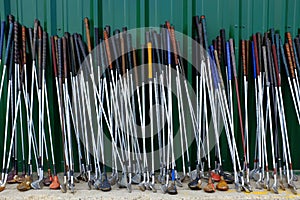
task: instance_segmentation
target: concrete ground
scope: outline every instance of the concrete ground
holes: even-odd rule
[[[145,199],[217,199],[224,200],[228,199],[232,200],[243,199],[300,199],[300,194],[296,195],[292,194],[289,189],[284,190],[279,190],[279,194],[273,194],[272,192],[265,190],[258,190],[254,189],[253,193],[236,192],[233,185],[229,185],[230,187],[229,191],[224,192],[218,191],[212,194],[206,193],[202,190],[198,191],[193,191],[188,188],[187,183],[184,183],[182,188],[178,187],[178,195],[172,196],[168,194],[163,194],[160,189],[160,185],[156,183],[157,193],[153,193],[152,191],[146,191],[144,192],[140,191],[136,185],[133,185],[132,189],[132,193],[130,193],[125,189],[119,189],[115,184],[110,192],[104,192],[97,190],[89,190],[86,182],[82,182],[75,185],[75,193],[73,194],[68,191],[67,193],[63,193],[59,190],[54,191],[46,187],[40,190],[32,190],[25,192],[20,192],[16,189],[16,185],[11,185],[7,184],[5,190],[0,193],[0,199],[26,199],[30,200],[39,199],[84,199]],[[300,180],[299,182],[295,182],[297,187],[300,188]],[[204,180],[201,187],[203,187],[207,184]],[[252,187],[255,188],[255,183],[252,181]],[[297,191],[300,193],[300,189]]]

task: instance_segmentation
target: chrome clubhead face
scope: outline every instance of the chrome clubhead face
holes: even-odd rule
[[[272,191],[276,194],[280,193],[278,192],[278,188],[277,184],[274,183],[270,189]]]
[[[41,180],[37,180],[31,183],[31,188],[35,189],[38,190],[36,189],[41,189],[42,187],[42,181]]]
[[[131,180],[133,184],[139,184],[141,181],[141,175],[138,173],[134,175]]]
[[[157,192],[156,187],[155,189],[155,184],[150,183],[149,186],[151,190],[155,193]]]
[[[253,192],[252,186],[251,186],[250,182],[245,182],[244,185],[245,189],[246,187],[249,192]]]
[[[167,193],[168,191],[168,185],[166,184],[162,185],[161,186],[161,190],[163,194]]]
[[[121,180],[118,182],[119,188],[127,188],[128,181],[127,180],[127,175],[124,173],[123,172]]]
[[[198,170],[194,169],[196,170],[191,171],[190,176],[190,177],[192,180],[196,180],[198,176]]]
[[[237,192],[241,192],[241,184],[238,182],[233,183],[235,184],[235,189]]]
[[[74,191],[75,185],[73,184],[68,184],[69,190],[72,192],[70,193],[74,193]]]
[[[178,179],[175,179],[176,185],[179,187],[183,187],[183,185],[180,178],[176,178]]]
[[[62,193],[66,193],[67,191],[67,186],[64,182],[64,184],[61,184],[60,187]]]

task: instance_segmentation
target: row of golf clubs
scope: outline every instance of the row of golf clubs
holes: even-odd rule
[[[140,147],[136,134],[129,135],[129,131],[123,132],[118,129],[129,130],[135,134],[134,126],[138,115],[140,118],[143,135],[143,152],[146,152],[145,135],[145,87],[143,83],[141,98],[139,92],[139,87],[136,86],[139,114],[135,113],[135,104],[129,95],[134,89],[133,74],[125,72],[136,66],[136,52],[132,49],[130,34],[126,35],[126,29],[121,33],[118,39],[127,41],[126,46],[130,50],[125,59],[123,56],[121,61],[111,59],[116,52],[125,48],[124,41],[119,49],[114,40],[109,40],[110,28],[106,27],[103,33],[104,43],[100,46],[98,54],[101,58],[93,58],[88,22],[85,18],[88,52],[79,34],[70,35],[66,34],[63,38],[51,37],[52,56],[57,92],[57,97],[64,150],[65,172],[64,182],[61,186],[62,191],[66,191],[67,183],[73,192],[74,187],[74,161],[72,147],[72,127],[77,141],[80,171],[80,178],[88,180],[89,185],[105,191],[110,190],[110,184],[114,184],[118,179],[117,160],[122,164],[122,179],[118,182],[120,186],[127,187],[131,192],[131,183],[138,183],[142,191],[148,188],[156,192],[154,169],[154,153],[151,157],[152,169],[148,171],[147,154],[141,155]],[[162,184],[162,190],[171,194],[177,193],[175,183],[181,186],[181,180],[187,175],[192,179],[189,185],[191,189],[201,189],[201,179],[204,175],[204,165],[201,160],[201,150],[205,151],[202,139],[204,134],[207,140],[206,148],[209,152],[207,108],[207,92],[213,121],[216,143],[217,163],[215,172],[210,171],[210,155],[207,153],[208,175],[209,183],[204,191],[212,192],[215,190],[211,179],[224,181],[216,186],[221,190],[228,190],[224,177],[228,182],[230,178],[223,172],[222,167],[218,135],[218,110],[221,111],[225,126],[225,130],[233,164],[234,174],[234,180],[237,190],[251,191],[249,180],[249,157],[247,117],[247,113],[245,109],[245,128],[243,125],[236,70],[233,39],[226,42],[224,29],[213,46],[208,46],[205,20],[204,16],[200,19],[195,18],[199,42],[203,48],[198,48],[201,65],[200,72],[196,76],[197,100],[196,116],[190,100],[186,81],[179,78],[179,73],[185,74],[178,54],[179,46],[176,42],[173,28],[167,22],[161,33],[149,32],[146,36],[148,56],[149,100],[152,106],[153,87],[154,85],[155,101],[164,104],[164,109],[156,113],[157,125],[163,126],[160,119],[166,117],[168,126],[167,139],[170,143],[171,149],[159,152],[161,167],[158,179]],[[44,101],[46,101],[46,113],[49,113],[46,83],[43,68],[43,61],[46,57],[46,48],[47,34],[43,38],[41,29],[36,21],[30,42],[32,54],[32,75],[30,101],[26,86],[27,80],[25,72],[23,95],[27,111],[29,151],[29,161],[31,166],[31,148],[39,159],[38,169],[39,179],[30,185],[34,188],[39,188],[43,180],[43,149],[46,144],[44,126]],[[263,92],[265,87],[268,93],[269,87],[268,66],[272,66],[269,73],[279,74],[280,70],[275,70],[279,62],[271,50],[269,37],[264,37],[264,44],[257,45],[256,34],[253,38],[252,56],[255,78],[259,87],[255,89],[257,105],[257,151],[258,162],[254,171],[258,171],[260,176],[257,185],[263,185],[264,175],[263,165],[267,168],[266,186],[270,189],[267,161],[264,120],[269,122],[269,128],[272,129],[271,120],[272,115],[269,94],[267,98],[268,103],[265,120],[263,113]],[[183,177],[179,177],[175,167],[173,143],[172,100],[170,90],[166,96],[164,89],[159,87],[166,78],[167,84],[171,89],[171,67],[174,63],[178,74],[176,81],[179,97],[178,104],[181,140],[181,150],[187,145],[185,119],[181,93],[185,92],[189,101],[189,108],[197,145],[197,170],[191,171],[189,152],[182,152],[183,163],[186,153],[188,170],[187,174],[183,164]],[[234,76],[239,109],[240,127],[243,136],[244,170],[241,165],[234,136],[233,123],[233,104],[231,80],[231,71]],[[295,188],[292,181],[293,175],[292,171],[287,164],[291,162],[282,100],[275,94],[275,100],[282,103],[275,103],[275,118],[278,113],[282,130],[284,159],[286,160],[286,171],[288,183],[295,193]],[[103,130],[103,116],[112,141],[112,156],[115,165],[111,178],[107,179],[104,155]],[[39,109],[39,147],[37,151],[32,112],[34,85],[37,89]],[[13,54],[8,49],[15,49],[14,56],[16,85],[22,82],[23,72],[19,78],[17,70],[21,69],[16,35],[11,47],[8,38],[6,55]],[[248,57],[250,53],[245,41],[242,41],[242,62],[244,69],[244,75],[245,101],[247,98],[247,80],[249,61]],[[20,103],[17,97],[14,104],[13,131],[6,171],[7,176],[12,147],[16,150],[15,129]],[[52,180],[52,189],[58,188],[59,184],[55,171],[55,167],[49,114],[47,114],[55,181]],[[161,70],[152,74],[152,57],[155,62],[168,66],[166,71]],[[100,71],[100,66],[109,66],[109,70],[104,73],[102,77],[96,76],[93,71],[95,64]],[[95,176],[91,177],[92,166],[91,157],[88,147],[89,137],[92,141],[92,151],[95,167]],[[96,109],[99,131],[93,130],[92,118],[92,109]],[[88,57],[88,65],[80,66],[86,68],[85,73],[76,73],[84,57]],[[227,71],[227,97],[222,77],[220,65]],[[159,149],[163,149],[166,136],[158,131]],[[168,50],[165,56],[159,47],[158,37],[162,40]],[[4,64],[11,64],[9,74],[12,74],[13,63],[12,57],[6,56]],[[85,153],[81,153],[80,134],[83,134],[84,149]],[[274,144],[271,136],[273,167],[275,165]],[[275,166],[273,192],[277,192],[276,171]],[[92,92],[96,100],[90,99],[90,90],[88,78],[92,83]],[[151,126],[151,153],[154,149],[153,130]],[[99,30],[95,29],[95,47],[99,40]],[[39,76],[36,75],[35,53],[38,59]],[[274,79],[279,85],[273,85],[274,90],[278,89],[281,96],[280,81]],[[129,156],[131,147],[136,154],[136,158]],[[68,82],[71,82],[72,93],[69,95]],[[21,64],[26,67],[26,53]],[[294,79],[299,80],[293,76],[294,89],[298,89]],[[14,35],[18,34],[18,26],[15,25]],[[87,125],[91,130],[91,137],[87,133]],[[99,78],[97,86],[95,82],[95,77]],[[45,148],[46,158],[48,160],[47,148]],[[186,90],[181,91],[181,83]],[[169,186],[169,176],[173,178]],[[2,78],[1,83],[1,95],[3,86]],[[38,42],[38,51],[34,50]],[[140,181],[142,172],[144,180]],[[276,48],[275,40],[271,40]],[[246,100],[244,109],[248,107]],[[294,68],[289,68],[292,74]],[[5,164],[5,159],[3,159],[3,169]],[[280,174],[282,178],[281,168],[279,168]],[[246,174],[246,181],[242,178]],[[151,120],[153,115],[150,109]],[[24,47],[26,52],[26,39]],[[32,172],[28,172],[29,178]],[[6,182],[4,177],[2,184]],[[171,47],[173,52],[171,56]]]

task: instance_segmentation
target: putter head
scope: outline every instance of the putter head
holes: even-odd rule
[[[93,184],[93,185],[95,189],[99,189],[102,183],[103,182],[99,179],[96,179]]]
[[[170,185],[167,189],[167,191],[170,195],[174,195],[178,194],[175,182],[172,181]]]
[[[50,189],[55,190],[59,189],[60,187],[60,183],[57,175],[56,174],[53,178],[53,180],[49,187]]]
[[[230,188],[229,187],[226,181],[225,181],[223,176],[220,176],[220,180],[216,186],[217,190],[222,191],[226,191]]]
[[[204,191],[208,193],[214,193],[215,192],[215,188],[214,185],[211,180],[210,180],[207,185],[203,188]]]
[[[25,176],[24,181],[17,186],[17,189],[20,191],[27,191],[31,189],[31,186],[32,180],[31,176]]]
[[[288,183],[288,187],[289,187],[292,193],[296,195],[297,194],[297,190],[296,186],[293,181],[290,181],[290,183]]]
[[[233,183],[234,181],[234,177],[231,173],[227,172],[223,172],[223,177],[225,181],[229,184]]]
[[[141,181],[141,175],[138,173],[134,175],[131,180],[133,184],[139,184]]]
[[[211,177],[214,182],[219,182],[221,178],[220,174],[216,173],[212,171],[211,170],[210,175]]]
[[[21,183],[25,180],[25,176],[26,176],[24,172],[23,174],[19,176],[20,175],[16,175],[15,178],[16,183]]]
[[[200,178],[199,177],[194,180],[192,180],[189,184],[188,182],[188,187],[192,190],[200,190],[203,188],[201,186],[202,182]]]

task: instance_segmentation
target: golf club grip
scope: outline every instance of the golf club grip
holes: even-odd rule
[[[275,42],[275,32],[274,28],[271,28],[270,30],[271,44],[272,46]]]
[[[169,31],[166,31],[167,35],[166,33],[167,37],[167,57],[168,63],[167,64],[171,65],[171,55],[170,40],[170,35]]]
[[[12,80],[13,70],[13,58],[14,54],[13,56],[14,52],[14,43],[12,43],[12,48],[10,50],[10,55],[11,53],[10,57],[9,70],[9,80]]]
[[[212,45],[209,46],[210,55],[212,62],[210,66],[211,66],[211,73],[213,81],[213,87],[217,88],[218,82],[215,69],[215,62],[216,62],[214,54],[214,46]]]
[[[292,65],[294,69],[296,68],[295,63],[295,59],[294,55],[295,57],[293,50],[292,51],[293,45],[291,34],[290,32],[287,32],[286,35],[289,47],[291,57]]]
[[[133,48],[132,52],[133,50],[133,63],[135,78],[136,85],[137,87],[139,82],[138,75],[137,65],[136,54],[136,50]]]
[[[64,77],[65,79],[68,78],[67,67],[68,62],[67,61],[67,53],[66,49],[67,51],[67,47],[66,38],[64,37],[62,37],[63,53],[63,65]]]
[[[272,47],[272,51],[274,62],[276,76],[277,82],[278,87],[282,86],[281,85],[281,82],[279,73],[280,73],[278,69],[278,61],[276,53],[276,48],[274,44],[270,47]]]
[[[79,41],[78,42],[79,35],[75,33],[74,35],[73,33],[75,45],[76,50],[77,60],[80,67],[81,65],[81,56],[80,52]]]
[[[262,56],[261,47],[261,39],[262,41],[261,37],[261,33],[257,33],[256,36],[257,34],[257,57],[259,65],[257,66],[259,66],[259,70],[260,72],[263,71],[262,61],[261,54]]]
[[[53,35],[52,37],[50,37],[51,42],[52,58],[52,62],[53,66],[54,76],[57,77],[57,66],[56,51],[56,47],[54,37]]]
[[[95,58],[95,62],[96,66],[99,66],[99,59],[100,61],[99,54],[99,46],[98,48],[99,40],[99,28],[95,27],[94,30],[94,38],[95,52],[94,56]]]
[[[299,61],[297,54],[296,45],[294,41],[293,42],[293,49],[295,56],[296,68],[297,66],[298,72],[300,70]]]
[[[203,31],[203,40],[205,48],[204,46],[204,48],[207,49],[208,47],[207,35],[206,24],[206,19],[204,15],[202,15],[201,18],[202,27]]]
[[[89,25],[89,20],[86,16],[84,19],[84,22],[86,30],[87,45],[88,47],[88,53],[91,53],[92,49],[91,44],[90,32]]]
[[[279,38],[279,34],[275,34],[275,44],[276,46],[277,58],[280,58],[280,45]],[[281,70],[281,64],[282,63],[278,62],[278,68],[280,72]]]
[[[26,27],[24,26],[22,26],[22,49],[23,57],[22,55],[23,60],[23,64],[26,64]]]
[[[111,35],[111,28],[108,24],[107,26],[106,24],[105,29],[107,31],[108,37],[108,39]]]
[[[84,71],[85,80],[87,80],[89,73],[90,75],[89,62],[83,62],[82,67],[83,73]],[[79,37],[78,36],[78,40],[80,48],[85,59],[87,57],[87,53],[84,47],[84,44],[81,38]]]
[[[225,29],[221,29],[220,31],[221,43],[222,46],[223,62],[225,66],[227,62],[226,49],[226,40]]]
[[[18,22],[15,21],[14,24],[14,62],[17,64],[19,64],[19,50],[18,39],[19,39],[18,37],[19,33]]]
[[[34,22],[33,36],[32,49],[32,57],[34,61],[36,58],[36,43],[38,35],[37,36],[38,32],[39,21],[36,19]]]
[[[218,58],[219,62],[221,60],[222,50],[222,41],[220,36],[217,36],[217,47],[216,51],[217,49]]]
[[[116,46],[116,40],[115,42],[116,37],[117,36],[113,37],[112,36],[111,41],[113,52],[114,53],[109,55],[111,55],[111,58],[112,62],[115,61],[116,71],[117,69],[118,74],[121,74],[121,69],[120,65],[119,60],[117,57],[118,54]]]
[[[5,30],[5,21],[2,21],[1,24],[1,28],[0,43],[0,59],[2,59],[3,49],[4,40]]]
[[[127,53],[128,59],[129,69],[133,69],[132,56],[132,35],[130,34],[126,34],[127,40],[126,39],[127,45]]]
[[[73,77],[76,76],[76,68],[77,70],[76,63],[76,59],[75,59],[76,57],[75,52],[74,37],[72,34],[69,39],[70,43],[70,53],[71,65],[71,69]],[[99,56],[98,54],[97,56]]]
[[[40,90],[42,87],[42,30],[40,26],[38,28],[38,86]]]
[[[8,56],[10,52],[9,53],[10,49],[11,43],[12,38],[13,26],[12,22],[11,24],[10,22],[9,31],[7,42],[7,45],[5,55],[4,63],[7,65],[8,63],[8,57],[10,56]]]
[[[257,47],[258,49],[257,44],[257,38],[255,34],[253,34],[254,49],[255,58],[254,56],[256,65],[256,69],[257,77],[260,73],[260,69],[258,55]]]
[[[201,33],[199,27],[200,27],[199,24],[199,16],[195,16],[193,17],[195,26],[197,30],[197,32],[196,32],[199,39],[201,37]]]
[[[231,56],[232,64],[233,73],[234,77],[237,77],[236,68],[235,58],[234,47],[234,42],[232,38],[229,39],[230,47],[230,52]]]
[[[215,49],[214,51],[215,59],[217,67],[218,76],[220,81],[219,81],[221,85],[222,90],[224,88],[224,84],[223,79],[221,73],[220,64],[218,56],[218,53]]]
[[[251,51],[252,55],[253,67],[253,74],[255,80],[257,76],[256,67],[256,63],[255,52],[255,48],[253,40],[251,43]]]
[[[44,31],[43,34],[43,48],[42,63],[42,67],[45,71],[46,67],[47,52],[47,32]]]
[[[290,77],[290,75],[287,62],[286,59],[286,58],[283,46],[281,39],[279,41],[279,45],[280,47],[282,60],[284,65],[287,77]]]
[[[294,69],[291,55],[290,48],[288,43],[285,43],[285,47],[287,58],[289,65],[291,76],[293,78],[295,78]]]
[[[123,75],[127,72],[126,71],[125,54],[124,56],[125,52],[125,46],[123,36],[124,38],[124,34],[123,33],[121,37],[120,35],[121,50],[121,57],[122,63],[121,61],[122,69],[122,73]]]
[[[227,72],[228,80],[231,80],[232,79],[231,66],[230,51],[229,42],[226,42],[226,49],[227,63]]]
[[[103,33],[104,40],[105,44],[105,48],[108,60],[108,64],[110,69],[112,69],[112,65],[111,56],[109,43],[108,38],[108,34],[107,30],[104,30]]]
[[[266,82],[267,83],[271,82],[269,80],[269,76],[267,62],[267,61],[266,46],[262,46],[263,61],[266,75],[265,74]]]
[[[154,42],[155,50],[157,62],[158,63],[160,68],[162,67],[160,65],[161,63],[160,50],[158,40],[159,36],[160,38],[159,34],[157,34],[156,30],[153,34],[153,38]]]
[[[178,58],[177,47],[176,43],[175,32],[174,27],[171,27],[170,31],[171,33],[171,37],[172,43],[174,54],[175,64],[178,65]]]
[[[152,43],[150,42],[147,43],[148,57],[148,78],[151,79],[153,78],[152,69]]]
[[[61,78],[62,78],[62,50],[61,46],[62,40],[61,38],[58,38],[57,43],[57,47],[58,63],[58,72],[57,70],[58,74],[58,77]]]
[[[241,40],[241,46],[242,52],[241,50],[242,58],[242,62],[243,72],[244,76],[247,76],[247,72],[246,57],[246,53],[245,40]]]

